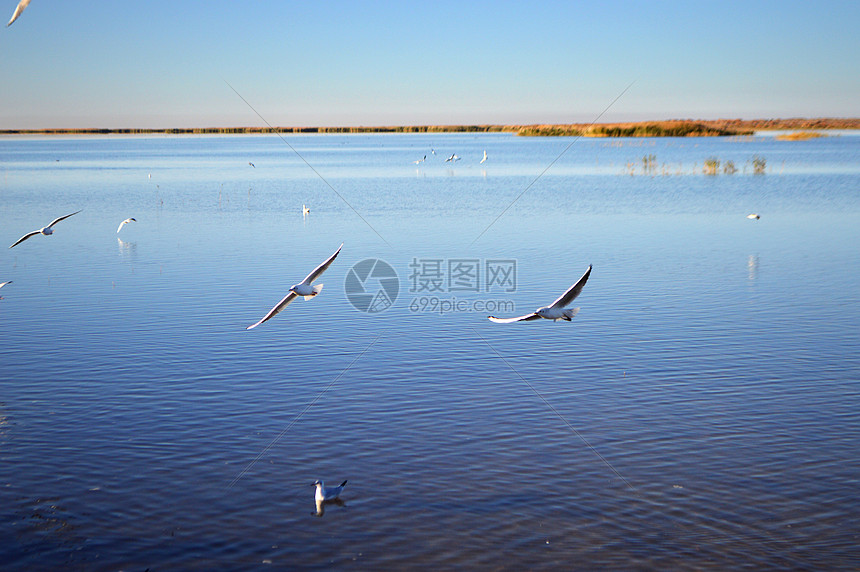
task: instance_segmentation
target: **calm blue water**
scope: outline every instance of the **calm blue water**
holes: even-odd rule
[[[1,138],[0,143],[0,232],[6,245],[59,216],[84,209],[43,235],[1,252],[0,323],[0,560],[6,569],[254,569],[266,563],[289,568],[714,569],[757,568],[856,569],[860,556],[860,293],[860,137],[850,134],[795,143],[764,137],[727,139],[584,139],[422,134],[286,137],[317,174],[278,137]],[[383,259],[400,278],[394,305],[373,315],[353,308],[343,285],[351,266],[365,259]],[[572,323],[492,324],[486,315],[518,316],[553,301],[590,265],[594,268]],[[343,241],[342,253],[321,279],[326,289],[313,301],[299,300],[255,330],[245,331]],[[311,482],[318,478],[334,485],[348,478],[343,501],[316,517]],[[734,162],[738,173],[705,176],[701,168],[708,158]],[[516,284],[488,280],[487,265],[515,272]],[[757,155],[768,163],[764,176],[751,173]],[[138,220],[116,233],[118,222],[132,215]]]

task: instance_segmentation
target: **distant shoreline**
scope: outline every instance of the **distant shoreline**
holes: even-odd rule
[[[716,136],[735,136],[752,135],[755,131],[776,130],[815,130],[860,129],[860,118],[790,118],[786,119],[765,119],[743,120],[739,119],[642,121],[621,123],[501,125],[485,124],[463,125],[366,126],[336,127],[216,127],[194,128],[65,128],[43,129],[0,129],[0,135],[66,135],[70,134],[93,135],[131,134],[262,134],[274,132],[288,134],[389,133],[440,133],[505,132],[523,136],[643,137]]]

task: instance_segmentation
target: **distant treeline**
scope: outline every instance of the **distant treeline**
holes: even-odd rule
[[[677,120],[592,124],[495,125],[437,125],[389,126],[313,127],[218,127],[196,128],[104,128],[14,129],[0,130],[2,135],[29,134],[53,135],[58,134],[81,134],[85,135],[120,134],[258,134],[274,132],[288,134],[363,133],[448,133],[471,132],[508,132],[523,136],[643,137],[729,136],[750,135],[759,130],[793,130],[860,129],[860,118],[792,118],[788,119],[765,119]]]

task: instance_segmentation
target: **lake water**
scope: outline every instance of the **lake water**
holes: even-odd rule
[[[13,280],[0,291],[0,561],[5,569],[257,569],[265,564],[283,568],[704,569],[857,569],[860,555],[860,136],[843,135],[790,143],[767,136],[702,139],[611,139],[519,138],[509,134],[0,138],[0,281]],[[517,316],[553,301],[591,265],[574,321],[493,324],[486,315]],[[298,300],[255,330],[245,331],[343,242],[343,251],[321,279],[325,290],[312,301]],[[348,482],[339,504],[316,516],[311,481]],[[45,235],[5,248],[22,235],[81,208]],[[361,288],[374,297],[373,313],[354,308]],[[719,175],[701,173],[710,158],[720,160]],[[372,265],[388,272],[388,282],[366,272]],[[755,158],[766,160],[765,174],[752,173]]]

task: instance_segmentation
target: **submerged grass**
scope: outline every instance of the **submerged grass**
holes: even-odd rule
[[[786,141],[800,141],[823,137],[827,137],[830,136],[818,131],[800,131],[791,133],[775,136],[775,140]]]

